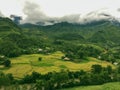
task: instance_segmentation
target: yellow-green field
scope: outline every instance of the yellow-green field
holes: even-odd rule
[[[107,83],[102,85],[98,85],[94,86],[96,85],[92,86],[83,86],[71,88],[61,89],[62,90],[120,90],[120,82],[114,82],[112,83]]]
[[[107,62],[98,60],[94,58],[90,58],[89,56],[88,61],[83,61],[79,63],[76,63],[68,61],[61,60],[61,58],[64,54],[58,51],[59,52],[52,53],[54,54],[47,55],[39,54],[23,55],[19,57],[13,58],[11,58],[11,63],[12,61],[11,67],[9,68],[0,67],[0,71],[1,70],[5,73],[11,73],[15,76],[13,77],[20,78],[27,74],[31,74],[34,71],[44,74],[48,72],[56,71],[60,71],[62,69],[68,69],[72,71],[82,70],[82,69],[87,71],[90,70],[91,66],[94,64],[99,64],[105,67],[105,66],[110,65],[114,68],[115,67],[111,64]],[[39,56],[40,57],[42,57],[42,61],[38,61]]]

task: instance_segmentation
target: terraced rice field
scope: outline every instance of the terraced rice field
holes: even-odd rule
[[[49,72],[56,71],[58,72],[59,71],[62,69],[68,69],[72,71],[83,70],[89,71],[90,70],[92,65],[95,64],[99,64],[105,67],[108,65],[110,65],[114,68],[115,67],[111,64],[105,61],[101,61],[94,58],[89,57],[88,60],[82,60],[81,62],[77,63],[69,61],[65,61],[60,58],[64,55],[62,52],[59,51],[52,54],[48,55],[39,54],[23,55],[19,57],[13,58],[11,58],[11,60],[12,64],[10,68],[5,68],[1,66],[0,69],[2,71],[5,73],[11,73],[15,76],[14,77],[18,78],[22,78],[23,76],[27,74],[31,74],[34,71],[44,74]],[[42,57],[42,61],[37,60],[39,59],[37,58]]]

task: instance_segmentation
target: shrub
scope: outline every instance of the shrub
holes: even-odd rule
[[[40,57],[39,56],[38,61],[42,61],[42,57]]]

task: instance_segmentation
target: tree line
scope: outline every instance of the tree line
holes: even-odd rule
[[[32,72],[32,74],[30,75],[25,75],[22,79],[18,80],[13,77],[12,74],[8,74],[0,73],[0,86],[5,85],[10,85],[18,83],[16,84],[21,85],[27,84],[32,85],[33,90],[54,90],[58,89],[71,87],[78,86],[95,85],[99,85],[109,82],[113,82],[120,81],[120,64],[116,69],[112,69],[112,67],[111,66],[103,67],[101,65],[95,64],[97,65],[92,65],[91,70],[90,72],[87,72],[83,70],[78,71],[74,72],[67,70],[62,70],[59,72],[50,72],[46,74],[44,74],[44,75],[37,72]]]

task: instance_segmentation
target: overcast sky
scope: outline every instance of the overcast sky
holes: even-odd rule
[[[38,17],[41,18],[43,20],[48,20],[52,17],[63,17],[61,18],[64,19],[64,18],[62,18],[67,16],[73,17],[73,15],[80,16],[78,15],[83,15],[83,16],[93,11],[98,11],[96,12],[103,11],[104,13],[108,13],[116,17],[120,17],[120,0],[0,0],[0,15],[8,16],[8,17],[12,14],[18,15],[23,17],[24,18],[28,18],[25,20],[32,18],[31,21],[35,21],[36,18],[34,17]],[[77,19],[76,17],[73,18]]]

